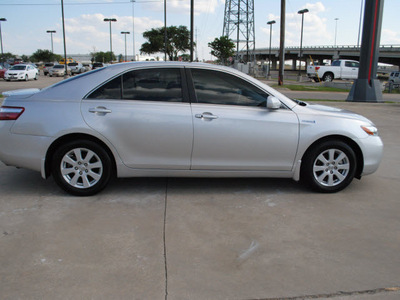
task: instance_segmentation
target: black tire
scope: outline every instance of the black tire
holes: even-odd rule
[[[316,82],[320,82],[320,79],[318,78],[314,78],[312,79]]]
[[[322,80],[325,82],[332,82],[334,78],[334,75],[331,73],[325,73],[323,76]]]
[[[349,185],[354,178],[357,167],[357,162],[355,154],[352,148],[347,144],[341,141],[335,140],[322,142],[321,144],[316,145],[308,151],[303,158],[301,170],[301,180],[311,188],[316,191],[326,193],[334,193],[343,189]]]
[[[106,151],[95,142],[83,140],[78,140],[67,143],[58,148],[55,152],[52,159],[52,174],[57,184],[68,193],[78,196],[90,196],[99,192],[105,188],[112,176],[112,160]]]

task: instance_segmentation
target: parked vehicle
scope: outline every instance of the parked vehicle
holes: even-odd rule
[[[49,71],[49,75],[50,77],[55,76],[64,76],[65,74],[65,65],[54,65]],[[71,70],[67,65],[67,75],[71,75]]]
[[[398,84],[400,84],[400,72],[392,72],[389,77],[389,83]]]
[[[352,180],[376,171],[382,158],[383,145],[375,125],[365,117],[340,109],[292,100],[253,78],[231,68],[198,63],[160,62],[134,62],[113,65],[76,76],[42,90],[32,90],[3,93],[6,97],[0,111],[0,160],[8,165],[40,171],[44,179],[51,175],[59,186],[71,194],[83,196],[92,195],[102,190],[113,176],[122,177],[154,176],[223,177],[283,177],[301,180],[316,190],[322,192],[337,192],[346,187]]]
[[[18,64],[13,66],[10,69],[5,72],[4,77],[5,80],[8,81],[15,79],[16,80],[23,80],[27,81],[30,79],[38,80],[39,72],[35,67],[30,64]]]
[[[307,76],[317,82],[320,80],[329,82],[335,79],[357,79],[358,75],[359,67],[359,62],[351,60],[337,60],[332,62],[331,66],[315,66],[311,65],[307,67]]]
[[[7,69],[0,65],[0,78],[4,78],[4,75],[7,70]]]
[[[94,62],[96,63],[93,63],[92,69],[94,69],[101,68],[105,66],[103,63],[99,62]]]
[[[92,69],[93,68],[91,63],[87,62],[82,62],[82,64],[85,69],[85,71],[91,71]]]
[[[74,62],[75,62],[75,60],[71,58],[67,58],[67,64]],[[59,64],[64,65],[65,64],[65,60],[63,57],[59,62]]]
[[[68,63],[68,67],[71,69],[71,73],[72,75],[77,74],[79,74],[85,72],[86,70],[81,63],[77,62],[71,62],[73,63]]]
[[[45,76],[49,74],[49,70],[56,64],[54,63],[45,63],[43,67],[43,72]]]

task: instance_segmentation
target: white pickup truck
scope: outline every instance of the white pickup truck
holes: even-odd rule
[[[317,82],[320,80],[329,82],[335,79],[357,79],[358,75],[359,67],[359,62],[351,60],[334,60],[330,66],[315,66],[311,65],[307,67],[307,76]]]

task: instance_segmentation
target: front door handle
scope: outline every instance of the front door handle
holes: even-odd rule
[[[211,114],[213,113],[207,112],[205,112],[201,114],[196,114],[195,117],[201,119],[206,119],[210,120],[214,119],[218,119],[218,116]]]
[[[112,110],[105,108],[107,107],[100,106],[99,107],[93,108],[89,108],[89,112],[92,113],[96,113],[104,115],[104,114],[111,113],[112,111]]]

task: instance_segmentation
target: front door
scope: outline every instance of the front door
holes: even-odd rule
[[[191,70],[197,103],[192,103],[194,136],[191,170],[232,170],[243,171],[248,170],[271,171],[288,171],[292,170],[295,156],[297,151],[299,126],[296,114],[285,107],[277,110],[268,110],[265,106],[265,102],[268,95],[263,91],[249,82],[230,74],[218,71],[194,69]]]

